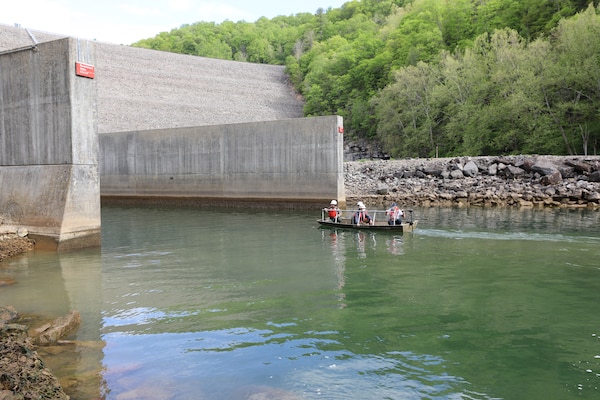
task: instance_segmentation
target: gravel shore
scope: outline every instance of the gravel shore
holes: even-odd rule
[[[519,156],[435,158],[431,159],[381,160],[345,162],[344,166],[346,201],[351,208],[359,199],[373,207],[383,207],[394,201],[405,206],[440,207],[464,207],[468,206],[487,207],[587,208],[600,209],[600,156],[567,156],[521,155]]]
[[[26,237],[19,237],[16,235],[7,235],[0,237],[0,262],[8,258],[23,254],[28,251],[33,250],[34,244],[32,240]],[[2,280],[0,277],[0,287],[2,284]]]

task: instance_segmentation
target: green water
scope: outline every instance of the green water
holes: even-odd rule
[[[600,398],[600,213],[587,211],[550,211],[415,209],[419,224],[414,234],[364,233],[323,229],[316,224],[317,213],[289,212],[282,213],[230,210],[157,210],[133,208],[102,208],[103,248],[63,254],[35,253],[1,264],[0,275],[15,278],[18,284],[0,289],[0,304],[13,304],[20,312],[56,316],[77,308],[84,319],[71,352],[43,355],[66,383],[73,399],[90,399],[99,395],[109,399],[247,399],[251,398],[364,399],[591,399]]]

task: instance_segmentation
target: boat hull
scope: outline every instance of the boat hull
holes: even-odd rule
[[[328,220],[319,219],[317,221],[321,227],[336,228],[340,228],[357,230],[374,231],[381,231],[404,232],[413,232],[417,225],[417,221],[409,222],[396,225],[388,225],[386,221],[386,223],[378,223],[374,225],[364,224],[360,224],[358,225],[349,223],[339,222],[335,222]]]

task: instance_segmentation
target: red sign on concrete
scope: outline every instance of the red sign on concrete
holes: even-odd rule
[[[79,62],[76,62],[75,67],[76,65],[76,75],[93,79],[95,75],[95,69],[93,65],[83,63]]]

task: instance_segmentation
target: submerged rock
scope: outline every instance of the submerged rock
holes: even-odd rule
[[[71,311],[66,315],[58,318],[51,323],[46,324],[32,331],[31,334],[33,343],[37,345],[46,345],[55,343],[60,339],[66,336],[77,329],[80,325],[81,319],[79,312],[75,311]]]

